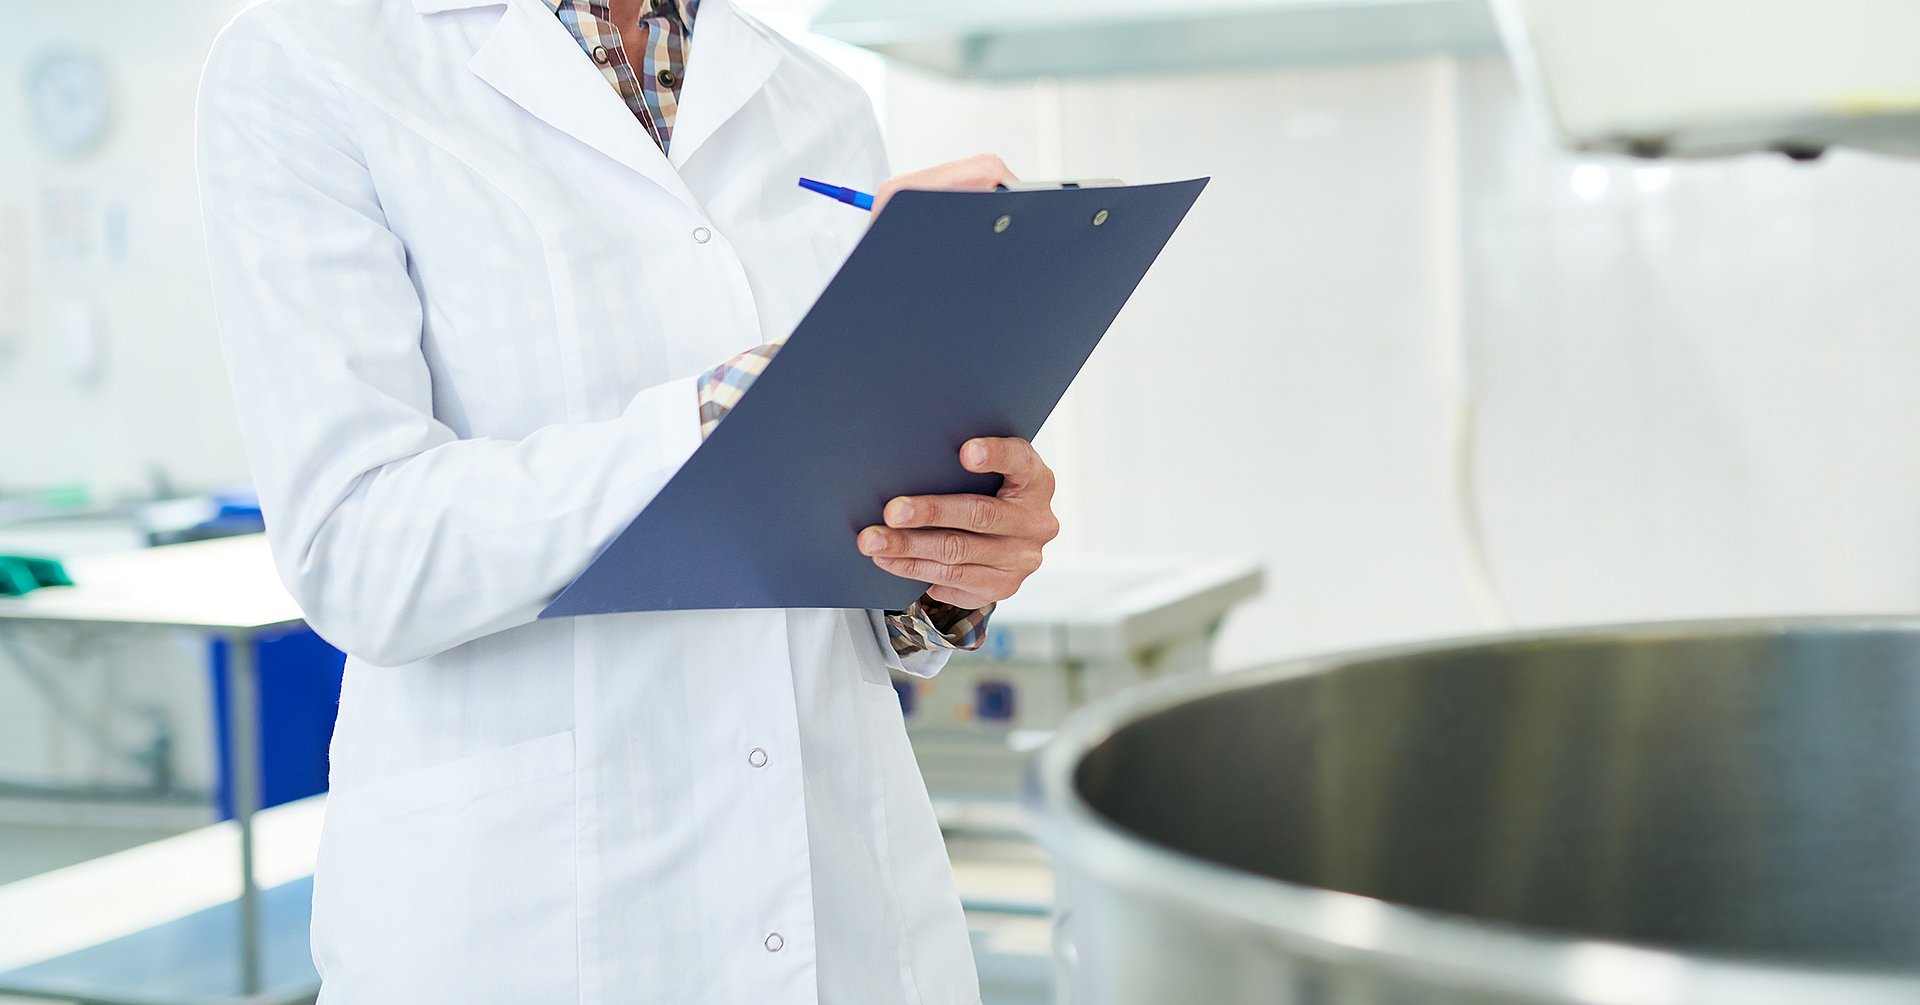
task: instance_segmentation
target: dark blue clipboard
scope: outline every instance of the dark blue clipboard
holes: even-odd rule
[[[654,499],[540,615],[545,618],[621,612],[753,608],[904,609],[927,587],[880,571],[854,544],[859,529],[879,522],[886,501],[901,494],[994,493],[1000,479],[968,472],[957,463],[958,446],[976,436],[1034,437],[1207,183],[1205,178],[1157,185],[1008,192],[901,192],[891,200],[762,376]]]

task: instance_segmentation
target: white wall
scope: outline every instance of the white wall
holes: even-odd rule
[[[1518,617],[1533,622],[1810,611],[1912,610],[1920,605],[1920,238],[1920,163],[1838,153],[1813,166],[1765,156],[1647,170],[1622,161],[1583,162],[1544,148],[1518,106],[1504,66],[1485,61],[1468,67],[1462,79],[1465,317],[1483,400],[1480,430],[1485,505],[1499,577]],[[1592,197],[1574,194],[1576,169]]]
[[[1067,548],[1254,554],[1269,564],[1269,592],[1231,624],[1219,657],[1230,666],[1302,652],[1473,630],[1505,620],[1475,609],[1464,586],[1451,429],[1465,382],[1477,409],[1472,460],[1496,586],[1520,625],[1780,612],[1913,609],[1920,598],[1920,368],[1920,166],[1842,155],[1813,168],[1760,159],[1637,172],[1619,161],[1583,171],[1582,184],[1608,191],[1590,202],[1572,194],[1573,160],[1545,147],[1520,110],[1503,61],[1430,60],[1384,65],[986,87],[893,72],[888,97],[896,167],[994,148],[1025,174],[1159,180],[1209,173],[1216,179],[1041,441],[1069,484]]]
[[[215,484],[243,480],[245,470],[212,320],[192,172],[192,100],[201,62],[217,30],[240,3],[99,0],[78,17],[49,5],[12,4],[0,18],[0,267],[0,396],[8,419],[0,433],[0,487],[83,481],[108,490],[145,484],[147,468],[157,465],[182,484]],[[30,133],[24,84],[33,58],[57,44],[93,52],[107,63],[113,102],[109,133],[99,150],[73,160],[43,150]],[[89,387],[70,379],[61,320],[82,309],[97,313],[104,330],[101,377]]]

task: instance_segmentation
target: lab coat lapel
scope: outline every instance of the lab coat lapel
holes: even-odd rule
[[[764,86],[782,57],[779,45],[765,34],[766,30],[736,11],[731,0],[702,0],[694,25],[686,77],[669,148],[673,166],[684,166],[695,151]]]
[[[642,126],[543,0],[507,0],[505,14],[468,64],[472,72],[528,112],[654,181],[690,207],[698,208],[697,201]]]

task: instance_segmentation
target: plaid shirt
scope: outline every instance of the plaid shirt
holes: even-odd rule
[[[668,150],[699,0],[654,0],[640,18],[637,39],[643,57],[636,73],[606,0],[545,0],[663,151]],[[886,613],[890,642],[900,656],[933,649],[977,650],[984,641],[993,605],[977,610],[957,608],[923,596],[905,611]],[[752,349],[703,374],[699,381],[699,411],[703,437],[711,433],[779,350],[778,342]]]
[[[604,0],[545,0],[663,151],[668,149],[687,59],[687,53],[699,0],[653,0],[641,16],[634,37],[642,57],[637,67],[631,62],[617,26],[613,22],[610,4]]]

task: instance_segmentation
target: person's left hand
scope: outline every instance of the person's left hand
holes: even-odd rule
[[[1028,441],[1012,438],[977,438],[963,443],[959,457],[967,470],[1003,474],[1003,486],[995,496],[969,494],[896,497],[886,505],[883,517],[887,525],[867,527],[858,535],[858,547],[882,569],[899,577],[930,583],[929,598],[964,609],[978,609],[1010,597],[1041,564],[1043,546],[1059,535],[1059,524],[1050,508],[1055,486],[1054,475]]]

